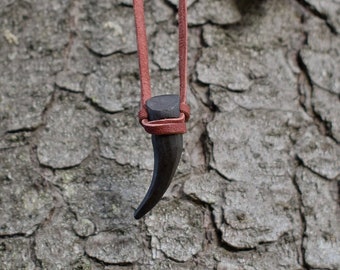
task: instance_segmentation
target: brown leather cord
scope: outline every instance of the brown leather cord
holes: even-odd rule
[[[182,134],[186,132],[186,126],[185,122],[190,118],[190,107],[186,104],[187,81],[187,5],[186,0],[179,0],[178,11],[179,39],[178,45],[179,49],[179,66],[180,88],[180,114],[179,118],[173,118],[151,121],[148,120],[148,114],[146,108],[146,101],[151,98],[151,87],[149,71],[148,56],[148,50],[144,11],[144,0],[134,0],[133,2],[136,31],[139,65],[141,89],[141,99],[139,117],[140,122],[147,132],[156,135]]]

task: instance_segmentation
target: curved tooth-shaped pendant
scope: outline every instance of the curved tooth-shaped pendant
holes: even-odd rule
[[[139,219],[147,213],[159,202],[169,186],[178,166],[181,156],[183,148],[183,134],[175,134],[173,135],[152,135],[152,141],[154,153],[154,170],[151,184],[143,200],[138,207],[134,214],[135,219]],[[179,95],[163,95],[151,98],[146,103],[149,117],[149,121],[158,120],[168,118],[178,118],[180,114],[179,107]]]

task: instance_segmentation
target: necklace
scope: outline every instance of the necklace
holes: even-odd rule
[[[148,59],[148,51],[144,12],[144,0],[134,0],[133,2],[136,31],[138,53],[140,77],[141,97],[139,116],[140,123],[144,127],[145,131],[152,134],[152,140],[154,152],[154,170],[151,184],[143,200],[135,212],[134,216],[137,220],[142,217],[154,207],[162,197],[169,186],[177,168],[182,153],[183,145],[183,139],[182,134],[186,133],[186,123],[190,116],[190,109],[186,102],[187,80],[187,7],[186,0],[179,0],[178,9],[178,15],[179,41],[178,40],[179,61],[180,95],[163,95],[151,97],[151,88]]]

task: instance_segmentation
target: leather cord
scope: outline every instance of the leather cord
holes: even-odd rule
[[[185,122],[190,118],[190,107],[186,104],[187,81],[187,4],[186,0],[179,0],[178,9],[178,16],[179,38],[178,46],[179,56],[179,67],[180,89],[180,114],[179,118],[169,118],[160,120],[148,121],[148,114],[146,108],[146,101],[151,98],[151,87],[149,70],[147,36],[146,32],[144,12],[144,0],[134,0],[133,2],[136,32],[139,64],[141,91],[141,98],[139,115],[139,119],[141,124],[147,132],[156,135],[160,135],[181,134],[186,132],[186,126]]]

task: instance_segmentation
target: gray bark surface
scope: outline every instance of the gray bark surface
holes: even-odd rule
[[[339,209],[340,147],[340,0],[334,0],[255,0],[197,0],[189,1],[189,103],[193,112],[184,139],[184,152],[175,178],[161,202],[143,219],[135,221],[132,214],[146,192],[152,176],[153,158],[150,136],[140,127],[137,117],[139,97],[138,67],[132,4],[131,0],[25,0],[0,0],[0,269],[107,269],[166,269],[267,270],[278,269],[340,269],[340,213]],[[153,94],[178,94],[176,0],[150,0],[145,3]]]

